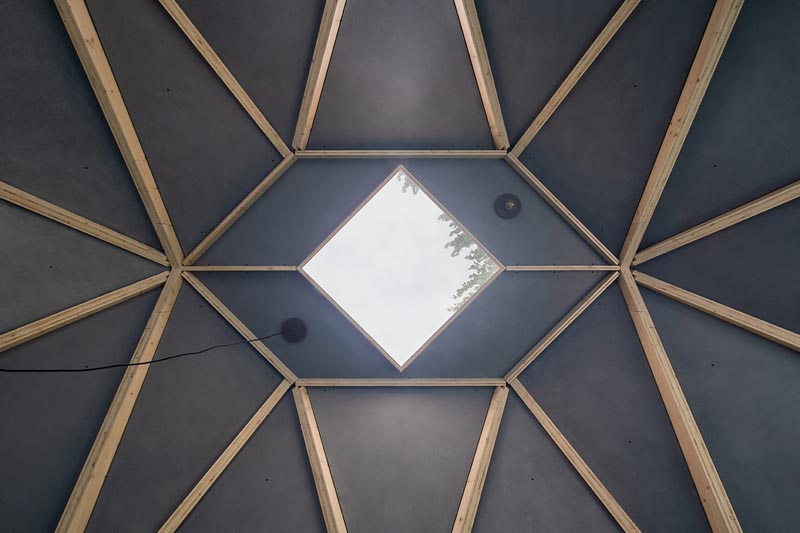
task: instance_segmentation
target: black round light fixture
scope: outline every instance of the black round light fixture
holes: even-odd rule
[[[304,321],[295,317],[285,319],[281,327],[281,335],[283,340],[290,343],[296,343],[301,341],[307,336],[307,327]]]
[[[508,219],[515,217],[521,210],[521,201],[516,195],[508,193],[507,194],[503,194],[497,197],[494,203],[494,209],[499,218]]]

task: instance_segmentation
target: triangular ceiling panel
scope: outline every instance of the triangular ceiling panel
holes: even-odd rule
[[[309,149],[493,149],[494,146],[454,4],[451,0],[414,0],[395,2],[389,0],[347,0],[310,138]]]
[[[161,266],[16,206],[0,201],[0,263],[5,281],[0,284],[0,301],[7,303],[0,308],[0,331],[10,330],[163,271]]]
[[[800,517],[800,509],[797,504],[797,481],[800,477],[800,455],[796,452],[800,438],[800,367],[797,353],[662,296],[643,289],[643,296],[724,486],[744,531],[794,532]]]
[[[268,396],[280,382],[280,376],[251,348],[244,344],[193,357],[155,365],[150,368],[88,525],[87,531],[156,531]],[[236,342],[243,340],[191,287],[184,285],[173,310],[155,357],[203,349],[213,345]]]
[[[579,0],[549,0],[533,2],[508,2],[499,7],[493,0],[477,0],[476,6],[510,142],[514,144],[531,123],[537,114],[580,58],[619,6],[619,0],[609,0],[586,2]]]
[[[663,1],[643,1],[636,9],[522,155],[521,159],[554,194],[614,253],[620,250],[696,52],[714,3],[710,0],[691,2]]]
[[[640,529],[655,532],[691,531],[696,532],[709,530],[701,504],[619,288],[613,285],[566,330],[523,374],[520,380]]]
[[[88,4],[95,26],[178,236],[187,254],[282,158],[157,1],[88,0]]]
[[[241,531],[267,531],[279,533],[326,531],[307,455],[294,402],[290,391],[283,398],[183,523],[181,531],[229,531],[234,523]]]
[[[643,244],[647,246],[777,189],[800,178],[800,129],[796,126],[800,112],[800,44],[796,22],[800,19],[800,2],[745,2],[719,64],[647,231]]]
[[[473,529],[477,532],[515,531],[570,531],[617,532],[620,528],[513,391],[508,398]]]
[[[53,3],[13,0],[4,3],[0,26],[4,52],[0,58],[0,99],[3,103],[3,118],[0,124],[0,179],[29,193],[153,246],[158,246],[158,241],[116,144]]]
[[[491,388],[467,389],[449,388],[429,389],[362,389],[333,388],[309,390],[326,455],[347,526],[350,531],[406,532],[411,531],[449,531],[453,525],[491,396]]]
[[[123,374],[123,368],[98,372],[75,374],[0,374],[0,400],[4,406],[0,415],[4,438],[0,440],[0,469],[3,473],[3,483],[0,487],[0,514],[3,518],[3,529],[10,531],[53,531],[86,459]],[[29,368],[76,367],[126,363],[130,360],[158,296],[158,291],[152,291],[17,347],[0,355],[0,366],[4,368]]]
[[[797,275],[797,265],[800,261],[800,239],[797,232],[800,227],[800,200],[795,200],[638,266],[639,270],[645,273],[795,332],[800,332],[800,279]]]
[[[180,5],[287,144],[291,144],[324,5],[324,0],[264,1],[247,3],[199,0],[181,0]]]

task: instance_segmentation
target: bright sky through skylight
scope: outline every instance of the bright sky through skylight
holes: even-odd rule
[[[499,267],[460,227],[451,227],[450,218],[403,171],[399,171],[301,268],[400,366],[404,365],[452,315],[461,305],[496,273]],[[451,256],[452,248],[445,246],[457,237],[462,245],[459,255]],[[466,292],[454,298],[464,283],[469,283]]]

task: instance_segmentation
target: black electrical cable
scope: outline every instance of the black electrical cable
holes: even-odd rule
[[[198,355],[215,349],[264,340],[283,334],[285,332],[281,331],[267,336],[230,343],[211,346],[201,350],[176,354],[162,357],[148,361],[132,363],[124,363],[107,365],[94,367],[76,368],[38,369],[12,369],[0,368],[0,372],[7,373],[65,373],[88,372],[118,368],[124,368],[143,365],[149,365],[182,357],[192,355]]]

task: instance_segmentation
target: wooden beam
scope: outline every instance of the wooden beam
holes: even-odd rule
[[[177,530],[204,496],[211,488],[215,482],[237,455],[266,419],[292,385],[284,379],[226,448],[197,484],[193,488],[159,530],[159,533],[172,533]]]
[[[294,384],[305,387],[499,387],[505,385],[505,380],[492,378],[301,378]]]
[[[632,264],[637,265],[710,235],[784,204],[800,197],[800,180],[793,183],[698,225],[640,251],[634,257]]]
[[[621,268],[617,265],[512,265],[504,267],[506,271],[516,272],[539,271],[617,271]]]
[[[620,279],[620,286],[642,346],[671,422],[710,525],[713,532],[742,532],[741,527],[711,458],[652,320],[630,271],[623,269]]]
[[[510,153],[504,158],[514,170],[531,184],[536,191],[542,196],[544,200],[554,208],[567,222],[571,226],[599,253],[610,263],[614,265],[619,264],[619,260],[615,256],[556,196],[513,154]]]
[[[310,398],[305,387],[294,387],[293,393],[303,436],[327,531],[337,533],[345,533],[347,529],[325,453],[321,437],[313,411]]]
[[[0,353],[99,312],[149,291],[165,282],[169,273],[163,272],[102,295],[69,308],[9,331],[0,335]]]
[[[165,254],[151,247],[120,233],[23,191],[5,182],[0,181],[0,198],[18,206],[79,231],[144,258],[165,266],[170,266]]]
[[[453,533],[461,532],[466,533],[472,531],[479,504],[497,437],[508,395],[508,388],[504,386],[498,386],[493,393],[469,473],[453,527]]]
[[[171,265],[177,267],[182,263],[183,252],[130,117],[103,49],[84,0],[54,0],[66,28],[120,150],[158,237]]]
[[[346,2],[345,0],[326,0],[325,6],[304,92],[292,145],[297,150],[304,150],[307,146],[320,99]]]
[[[609,491],[582,458],[527,390],[517,379],[510,381],[510,385],[557,446],[623,530],[627,532],[639,532],[640,530]]]
[[[90,518],[142,386],[150,365],[140,365],[127,368],[68,501],[56,529],[58,533],[85,531]],[[130,363],[138,363],[151,361],[156,351],[180,290],[181,282],[180,272],[176,270],[171,272],[144,330]]]
[[[209,232],[206,236],[186,257],[182,263],[186,266],[190,266],[196,261],[261,197],[294,163],[297,159],[292,153],[284,159],[246,196],[237,205],[213,230]]]
[[[638,284],[712,316],[740,327],[746,330],[791,349],[800,352],[800,335],[732,308],[647,275],[640,272],[633,272],[633,277]]]
[[[587,50],[538,114],[510,152],[518,158],[569,94],[638,5],[640,0],[625,0]]]
[[[214,71],[251,118],[283,157],[289,156],[291,151],[263,114],[200,32],[175,0],[159,0],[161,4],[189,40]]]
[[[244,339],[254,339],[258,337],[255,334],[200,281],[196,276],[189,272],[183,272],[183,277],[227,322],[237,330]],[[297,376],[260,340],[249,343],[251,346],[288,381],[292,384],[297,381]]]
[[[505,158],[506,150],[299,150],[295,153],[299,159],[353,159],[406,158],[413,159],[434,158],[491,159]]]
[[[507,150],[509,146],[508,138],[486,48],[480,25],[474,0],[454,0],[454,2],[475,76],[487,119],[496,148],[500,150]]]
[[[297,271],[297,266],[288,266],[278,265],[274,266],[254,265],[245,265],[241,266],[231,265],[210,265],[208,266],[184,266],[182,270],[190,272],[211,272],[215,271],[220,272],[238,272],[242,271],[246,272],[250,271],[271,272],[290,272]]]
[[[630,265],[644,235],[687,136],[741,8],[743,0],[717,0],[683,89],[634,216],[620,256],[623,265]]]
[[[603,279],[558,322],[509,372],[505,377],[505,381],[510,382],[518,377],[545,349],[600,296],[619,276],[619,272],[612,272]]]

